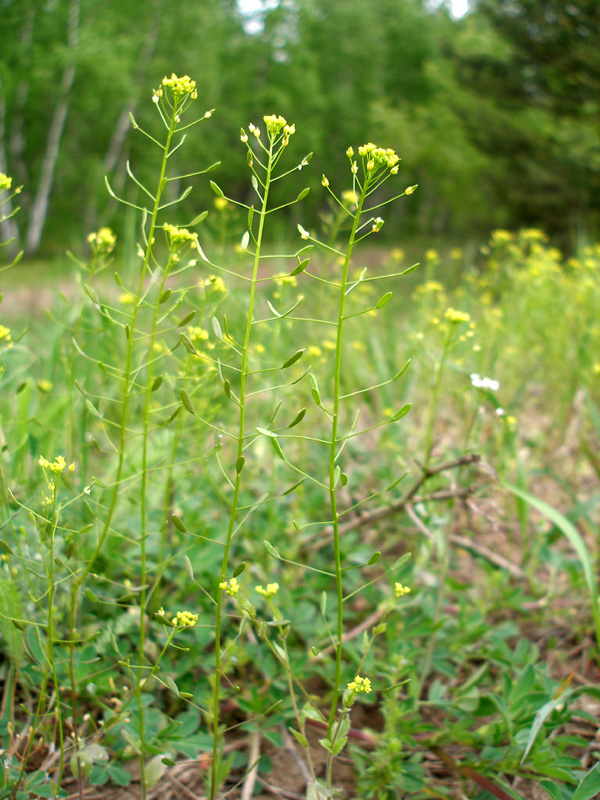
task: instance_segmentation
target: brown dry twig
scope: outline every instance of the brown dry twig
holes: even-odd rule
[[[362,526],[370,524],[400,512],[410,503],[433,501],[440,501],[455,498],[464,499],[474,492],[474,486],[437,491],[426,495],[417,496],[417,492],[429,478],[442,472],[470,464],[480,463],[482,458],[477,454],[471,453],[430,467],[420,466],[421,474],[406,493],[398,500],[390,504],[375,509],[339,526],[339,533],[343,534]],[[307,538],[305,545],[310,546],[312,551],[326,546],[333,533],[333,528],[330,524],[322,531]]]

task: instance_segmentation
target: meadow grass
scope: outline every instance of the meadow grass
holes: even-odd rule
[[[450,777],[497,797],[522,797],[536,783],[552,798],[587,798],[599,770],[576,756],[587,740],[568,731],[569,722],[590,723],[577,698],[598,699],[598,599],[593,576],[599,559],[598,511],[600,412],[600,247],[590,246],[568,260],[538,230],[496,231],[476,261],[454,248],[445,256],[429,247],[418,266],[398,247],[362,250],[381,230],[387,202],[411,202],[394,152],[370,144],[348,149],[348,185],[338,188],[321,179],[329,204],[321,232],[299,227],[276,249],[269,237],[273,218],[306,194],[270,203],[272,185],[310,164],[310,155],[294,153],[294,126],[276,115],[240,131],[255,201],[241,204],[214,181],[215,205],[184,226],[171,224],[178,199],[170,189],[217,166],[185,164],[183,132],[195,123],[210,124],[211,111],[197,115],[195,82],[172,75],[152,96],[166,132],[162,142],[147,136],[161,158],[155,187],[141,189],[135,254],[124,253],[110,228],[90,234],[88,256],[75,259],[78,278],[40,314],[15,313],[16,269],[0,310],[8,311],[0,332],[2,407],[0,628],[5,678],[0,728],[5,756],[0,782],[3,798],[60,797],[94,786],[131,783],[135,760],[144,799],[181,758],[196,759],[211,800],[242,784],[245,798],[269,772],[262,745],[281,746],[288,729],[303,753],[308,800],[338,797],[339,755],[352,746],[356,796],[377,798],[451,796]],[[578,647],[591,655],[575,676],[566,652]],[[256,745],[247,760],[231,746],[248,734]],[[428,752],[445,765],[445,779],[428,769]],[[560,608],[569,632],[555,619]]]

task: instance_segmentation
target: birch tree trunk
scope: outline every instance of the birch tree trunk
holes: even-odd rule
[[[14,217],[10,217],[14,210],[12,199],[4,203],[0,213],[0,242],[7,242],[13,240],[9,247],[9,255],[15,255],[18,249],[18,245],[20,236],[18,226]],[[10,172],[7,165],[5,140],[6,140],[6,102],[1,79],[0,77],[0,172],[10,176]],[[5,215],[10,218],[2,220]]]
[[[68,43],[71,54],[71,62],[64,70],[59,89],[57,102],[49,130],[45,155],[42,164],[39,182],[32,206],[25,244],[25,249],[28,254],[35,253],[39,247],[47,214],[49,199],[53,184],[56,164],[70,100],[70,94],[76,74],[76,51],[79,41],[80,0],[71,0],[69,12],[68,35]]]
[[[139,102],[141,87],[145,86],[148,68],[157,42],[160,25],[160,18],[155,7],[155,12],[150,21],[142,47],[137,61],[138,67],[134,81],[136,89],[136,95],[128,99],[122,108],[114,128],[109,145],[103,160],[103,170],[105,175],[111,175],[117,170],[122,174],[121,178],[111,182],[117,191],[122,185],[125,173],[125,160],[123,156],[123,146],[130,127],[130,115],[135,113]],[[86,230],[92,230],[97,226],[98,210],[97,195],[91,194],[93,200],[86,215]]]

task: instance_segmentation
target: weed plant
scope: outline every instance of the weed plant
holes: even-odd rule
[[[216,203],[183,226],[174,223],[194,181],[219,165],[185,166],[186,131],[210,121],[213,111],[194,115],[198,93],[193,79],[172,75],[152,94],[163,136],[132,126],[157,151],[157,183],[147,188],[127,165],[138,198],[116,198],[139,216],[135,269],[122,266],[117,239],[108,227],[89,235],[89,258],[76,260],[81,297],[63,296],[48,312],[41,337],[18,320],[0,328],[2,406],[0,630],[3,656],[1,797],[84,797],[87,785],[130,784],[136,764],[143,799],[182,758],[193,760],[211,800],[270,781],[264,746],[281,747],[290,730],[302,754],[307,800],[341,797],[340,754],[352,743],[357,797],[451,797],[471,786],[479,797],[523,797],[524,786],[539,785],[551,799],[586,800],[597,790],[598,767],[577,757],[595,717],[579,705],[582,697],[600,700],[597,685],[553,675],[549,655],[558,634],[529,641],[520,628],[525,607],[540,627],[551,603],[575,596],[582,609],[574,639],[596,655],[600,621],[594,572],[598,541],[594,504],[575,502],[568,516],[538,497],[524,457],[523,386],[554,368],[557,390],[546,407],[566,422],[575,403],[583,406],[578,443],[590,477],[600,478],[593,442],[600,436],[596,316],[600,251],[592,246],[567,264],[538,231],[493,233],[484,271],[472,269],[452,294],[440,279],[441,258],[431,250],[425,257],[425,276],[416,287],[400,250],[392,250],[383,269],[363,267],[360,244],[382,230],[381,208],[416,191],[390,189],[402,174],[397,153],[370,143],[348,149],[348,186],[337,188],[322,178],[328,206],[320,233],[298,226],[299,238],[281,253],[268,245],[280,212],[304,199],[309,190],[285,198],[292,175],[310,167],[311,156],[294,153],[295,126],[276,114],[241,129],[253,199],[243,204],[211,180]],[[477,539],[486,529],[477,503],[486,501],[482,470],[506,483],[497,527],[516,518],[508,553]],[[545,336],[545,308],[564,303],[566,312]],[[0,199],[12,200],[10,178],[0,175]],[[438,779],[427,766],[433,756],[446,772]],[[247,762],[238,752],[248,736],[251,743]],[[391,293],[398,281],[405,288],[403,300]]]

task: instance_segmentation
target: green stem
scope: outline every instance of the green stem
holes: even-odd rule
[[[448,320],[448,328],[440,360],[437,365],[434,380],[432,399],[425,437],[424,454],[424,468],[427,469],[430,463],[433,444],[433,434],[439,399],[444,368],[449,347],[452,338],[453,328],[452,322]]]
[[[215,800],[218,787],[217,782],[220,734],[219,727],[219,712],[221,665],[222,661],[221,644],[223,599],[224,591],[221,586],[226,578],[229,557],[233,535],[236,525],[237,510],[241,485],[241,471],[236,473],[229,521],[217,591],[217,597],[215,619],[215,663],[212,711],[213,743],[209,800]],[[239,407],[239,424],[237,445],[236,462],[242,457],[245,434],[246,402],[246,387],[248,352],[252,326],[259,264],[273,164],[273,142],[270,140],[269,157],[259,221],[250,291],[250,299],[243,346],[240,376]]]
[[[339,522],[335,483],[336,455],[338,443],[339,412],[340,406],[343,329],[346,293],[350,261],[362,210],[366,196],[368,181],[366,181],[353,222],[343,266],[338,313],[337,328],[333,407],[331,436],[329,458],[329,493],[332,516],[337,602],[337,621],[335,651],[335,675],[332,699],[328,723],[328,735],[331,739],[342,680],[343,588]]]

